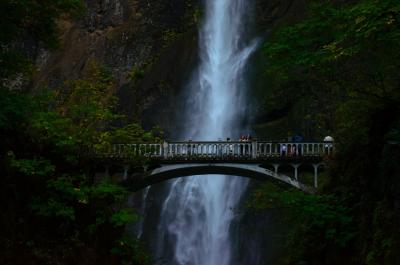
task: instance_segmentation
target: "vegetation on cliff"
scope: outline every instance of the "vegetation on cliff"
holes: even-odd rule
[[[400,2],[396,0],[360,0],[342,4],[335,1],[312,1],[307,19],[296,24],[283,27],[276,31],[265,45],[264,50],[269,62],[267,74],[274,80],[271,95],[275,102],[285,102],[294,105],[306,102],[307,118],[336,137],[336,154],[330,165],[328,179],[318,196],[309,196],[284,192],[271,191],[271,187],[267,186],[254,193],[251,205],[256,209],[272,207],[271,202],[277,203],[284,209],[292,228],[287,238],[286,252],[281,264],[369,264],[400,264],[400,233],[398,229],[400,217],[400,199],[398,190],[400,186],[400,87],[399,73],[400,69]]]
[[[29,59],[29,55],[23,50],[25,42],[34,41],[40,41],[50,48],[56,48],[58,44],[58,35],[56,23],[56,19],[62,14],[68,14],[72,16],[78,16],[83,11],[83,3],[79,0],[72,0],[54,1],[48,0],[40,1],[29,0],[25,1],[1,1],[0,4],[0,60],[0,80],[3,82],[5,78],[9,78],[26,73],[32,72],[32,63]]]
[[[126,206],[127,191],[109,180],[96,180],[91,171],[92,166],[87,151],[108,149],[111,143],[118,141],[135,142],[154,141],[157,136],[151,132],[145,132],[138,124],[127,124],[124,117],[115,112],[118,103],[114,94],[115,86],[113,78],[107,69],[95,61],[91,62],[80,79],[66,82],[63,87],[50,91],[43,89],[33,94],[13,90],[10,84],[22,76],[29,80],[33,71],[31,59],[20,46],[26,39],[31,37],[54,49],[57,45],[57,33],[56,20],[59,16],[82,12],[82,2],[74,0],[40,2],[28,0],[29,1],[1,1],[0,70],[0,166],[1,170],[0,185],[1,201],[0,264],[149,264],[150,257],[135,239],[124,236],[125,224],[133,222],[139,218],[135,212]]]

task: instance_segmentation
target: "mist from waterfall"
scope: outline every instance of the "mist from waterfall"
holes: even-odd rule
[[[223,139],[229,137],[237,139],[244,128],[237,128],[240,124],[246,108],[245,94],[246,86],[243,75],[248,58],[257,47],[257,41],[247,41],[246,29],[249,25],[248,20],[251,1],[247,0],[207,0],[204,22],[200,31],[200,64],[188,88],[192,92],[188,102],[186,122],[188,130],[181,135],[183,139],[204,140],[210,140]],[[234,210],[246,188],[247,180],[239,177],[212,175],[207,176],[196,176],[175,180],[171,184],[169,193],[163,204],[158,227],[158,233],[160,237],[157,256],[161,257],[170,256],[171,260],[163,261],[167,264],[180,265],[231,265],[232,249],[230,237],[230,225],[235,216]],[[171,253],[167,254],[166,249]]]

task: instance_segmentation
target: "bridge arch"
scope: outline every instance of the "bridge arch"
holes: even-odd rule
[[[261,167],[260,164],[232,163],[181,163],[179,164],[162,164],[158,167],[154,169],[146,171],[140,178],[128,178],[124,181],[127,186],[133,185],[136,190],[171,179],[199,175],[226,175],[244,177],[259,180],[266,181],[271,179],[280,181],[308,193],[316,193],[316,188],[308,186],[286,175],[277,173],[271,170]]]

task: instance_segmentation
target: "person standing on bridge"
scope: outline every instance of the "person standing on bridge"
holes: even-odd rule
[[[332,153],[333,149],[333,144],[334,140],[333,137],[329,136],[326,136],[323,141],[324,143],[324,154],[326,155],[330,155]]]
[[[302,156],[302,150],[303,152],[302,145],[300,144],[298,144],[297,152],[298,156]]]
[[[230,156],[234,155],[233,154],[233,144],[231,143],[229,144],[228,145],[228,151],[227,149],[228,153],[227,155]],[[226,140],[229,142],[231,142],[231,139],[229,138]]]
[[[286,144],[282,144],[281,147],[281,154],[282,156],[286,156],[287,152],[287,148]]]

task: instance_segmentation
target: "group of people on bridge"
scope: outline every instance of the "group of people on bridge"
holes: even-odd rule
[[[161,143],[133,144],[114,144],[109,154],[119,157],[124,156],[135,156],[162,157],[166,159],[187,157],[206,157],[229,158],[233,157],[244,158],[249,158],[253,159],[271,157],[282,157],[323,156],[333,154],[334,145],[332,137],[328,136],[324,138],[323,142],[289,141],[260,141],[253,139],[250,135],[245,137],[240,137],[239,141],[232,141],[228,137],[226,141],[219,140],[217,141],[195,141],[173,142],[165,141]]]
[[[250,135],[242,135],[241,137],[240,135],[239,142],[245,142],[252,141],[252,136]]]
[[[238,141],[233,141],[228,137],[225,142],[220,139],[216,142],[205,143],[199,142],[192,142],[190,139],[185,145],[183,142],[177,150],[171,149],[172,154],[178,153],[178,154],[190,156],[195,155],[203,155],[207,154],[214,155],[218,157],[231,157],[235,156],[244,157],[253,157],[274,156],[289,157],[314,156],[328,155],[332,154],[333,148],[333,138],[329,136],[325,137],[323,142],[318,143],[320,144],[298,141],[300,139],[295,139],[296,141],[264,142],[258,142],[257,139],[253,139],[250,135],[245,136],[241,136]]]

